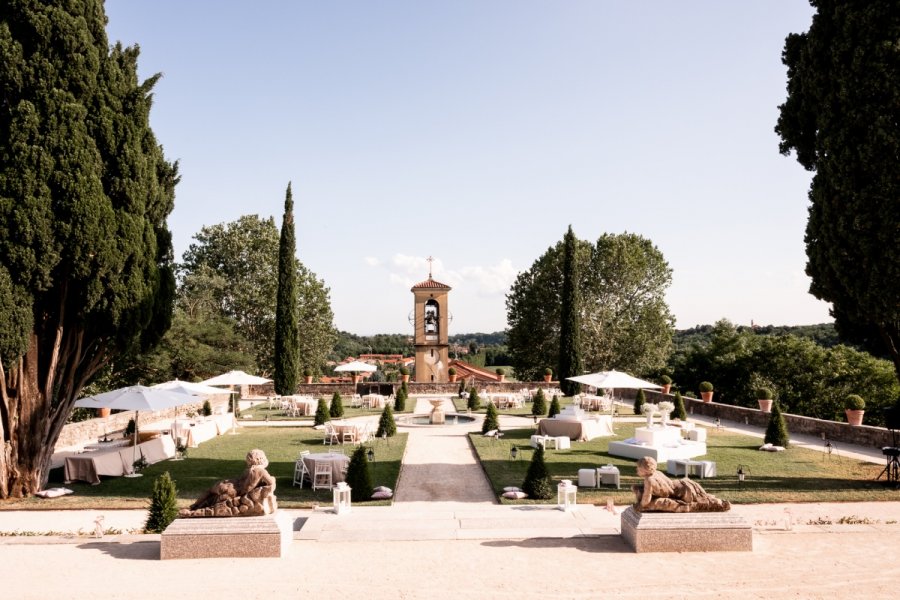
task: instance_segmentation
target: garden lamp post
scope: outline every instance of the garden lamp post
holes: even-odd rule
[[[368,462],[370,463],[374,462],[375,453],[374,452],[374,448],[370,446],[367,450],[366,455]]]
[[[515,446],[511,446],[510,452],[510,456],[512,460],[517,460],[518,454],[518,448]]]
[[[750,472],[749,468],[739,463],[736,474],[738,479],[738,483],[741,484],[745,481],[745,478]]]

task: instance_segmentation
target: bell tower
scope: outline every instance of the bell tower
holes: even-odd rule
[[[434,280],[430,268],[428,279],[413,286],[410,291],[414,294],[414,318],[415,382],[448,382],[449,351],[448,332],[449,313],[447,305],[449,286]],[[429,257],[429,263],[433,260]]]

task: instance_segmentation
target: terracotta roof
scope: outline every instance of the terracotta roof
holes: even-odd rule
[[[448,365],[457,369],[457,375],[464,379],[473,378],[478,381],[485,382],[500,382],[500,377],[494,372],[457,359],[452,359]]]
[[[445,284],[432,279],[430,275],[428,279],[416,284],[411,288],[411,291],[417,289],[444,289],[449,290],[453,288]]]

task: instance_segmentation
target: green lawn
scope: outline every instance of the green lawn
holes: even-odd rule
[[[312,423],[314,419],[314,415],[294,417],[286,415],[282,409],[277,407],[269,408],[268,404],[262,403],[247,409],[242,410],[239,419],[241,421],[249,420],[258,421],[307,421]],[[377,416],[381,414],[382,409],[353,408],[349,407],[349,399],[344,398],[344,414],[342,418],[351,418],[363,416]],[[406,410],[394,414],[401,414],[411,412],[415,405],[415,400],[408,400],[405,407]]]
[[[735,503],[878,501],[900,500],[900,491],[884,486],[883,481],[873,481],[884,466],[795,447],[781,453],[759,452],[760,439],[724,431],[708,429],[708,453],[702,459],[716,461],[718,477],[699,480],[707,491]],[[636,474],[634,460],[610,456],[607,452],[609,442],[632,437],[636,423],[616,423],[616,437],[598,438],[589,442],[573,442],[571,450],[548,450],[545,454],[547,467],[554,480],[569,479],[577,482],[577,469],[613,464],[619,468],[621,475],[621,489],[617,490],[612,486],[603,486],[598,490],[579,489],[579,502],[603,504],[610,498],[617,504],[634,502],[629,486],[640,481]],[[533,453],[528,441],[533,429],[505,430],[502,442],[471,433],[472,442],[495,491],[499,496],[504,486],[521,486]],[[736,473],[739,464],[750,473],[743,484],[738,484]],[[510,459],[510,449],[514,445],[520,452],[517,460]]]
[[[103,477],[100,485],[93,486],[82,481],[65,485],[75,493],[49,502],[37,497],[7,504],[3,508],[31,509],[44,508],[62,509],[71,508],[135,508],[148,506],[155,477],[167,470],[177,484],[179,506],[187,506],[218,480],[239,476],[245,467],[244,457],[249,450],[259,448],[265,451],[270,463],[267,471],[277,478],[276,495],[280,506],[286,508],[308,507],[315,503],[328,504],[332,502],[331,490],[318,490],[314,492],[307,486],[302,489],[292,485],[294,463],[301,450],[324,452],[333,447],[324,445],[322,432],[309,428],[273,427],[243,428],[238,435],[222,435],[188,451],[188,458],[181,461],[166,460],[146,468],[141,478]],[[373,484],[395,488],[408,435],[401,433],[385,442],[380,440],[366,443],[375,450],[375,459],[371,466]],[[62,485],[62,468],[51,473],[51,486]],[[333,448],[342,448],[349,457],[356,445],[347,444]],[[389,501],[372,501],[369,505],[389,504]]]

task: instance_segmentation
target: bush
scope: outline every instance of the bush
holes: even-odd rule
[[[501,368],[496,368],[496,370],[495,371],[498,376],[504,376],[505,374],[505,369]]]
[[[683,421],[687,419],[687,417],[683,399],[680,393],[676,391],[674,395],[674,400],[675,408],[673,412],[673,418],[678,419]]]
[[[755,390],[755,395],[757,400],[762,400],[773,399],[773,393],[771,389],[764,387],[762,387]]]
[[[386,434],[389,437],[393,437],[397,431],[392,408],[389,404],[386,404],[382,412],[379,422],[378,428],[376,433],[376,437],[382,437]]]
[[[209,400],[208,399],[203,402],[201,410],[201,414],[204,416],[212,416],[212,408]]]
[[[548,367],[544,369],[543,374],[546,376],[552,376],[552,369]]]
[[[702,381],[699,385],[699,391],[702,393],[710,392],[714,391],[713,384],[710,382],[706,381]]]
[[[778,402],[773,402],[773,405],[765,435],[764,441],[773,445],[780,446],[787,448],[789,445],[789,432]]]
[[[351,489],[351,500],[355,502],[369,501],[373,493],[373,485],[368,461],[366,455],[366,447],[360,444],[352,453],[345,477],[345,481]]]
[[[344,415],[344,411],[342,398],[339,391],[335,391],[332,397],[329,409],[329,414],[331,418],[340,418]]]
[[[177,518],[178,512],[176,497],[176,487],[168,471],[164,473],[155,479],[150,504],[148,517],[144,528],[147,533],[161,533]]]
[[[855,394],[851,394],[846,397],[845,408],[849,410],[865,410],[865,402],[861,396]]]
[[[633,409],[635,415],[639,415],[643,414],[643,406],[646,401],[645,395],[642,389],[638,389],[634,402]]]
[[[548,413],[548,417],[552,418],[560,413],[561,409],[559,400],[558,396],[554,395],[552,400],[551,400]]]
[[[542,388],[539,387],[533,399],[531,414],[535,416],[544,416],[547,412],[547,408],[546,399]]]
[[[407,389],[404,381],[399,388],[395,396],[394,403],[394,407],[397,412],[401,412],[406,410],[405,405],[408,398]]]
[[[546,466],[544,458],[544,449],[541,445],[534,452],[530,465],[529,464],[525,479],[521,487],[523,491],[532,499],[548,499],[553,497],[553,483]]]
[[[448,375],[452,375],[450,376],[456,375],[456,370],[454,367],[450,367],[448,370]]]
[[[493,403],[488,403],[487,405],[486,414],[481,431],[483,435],[489,431],[500,429],[499,428],[498,415],[498,411]]]
[[[319,398],[316,412],[314,420],[314,426],[322,425],[326,422],[330,420],[330,414],[328,404],[324,398]]]
[[[399,370],[400,374],[403,375],[409,375],[409,369],[405,366],[401,366]]]
[[[673,381],[671,377],[666,374],[664,374],[660,377],[660,381],[661,381],[663,385],[671,385]]]
[[[480,399],[476,390],[473,386],[469,391],[469,395],[467,403],[467,408],[470,410],[475,411],[480,409]]]
[[[311,377],[313,376],[313,372],[312,369],[307,367],[303,371],[303,376],[306,377]]]

